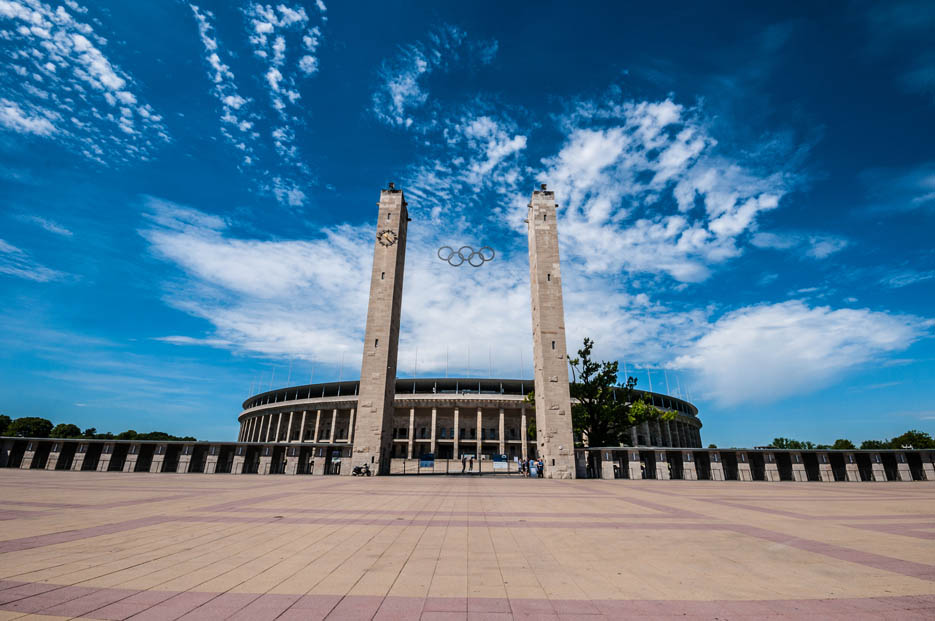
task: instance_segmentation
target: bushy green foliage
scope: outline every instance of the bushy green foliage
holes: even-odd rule
[[[629,432],[632,427],[651,420],[672,420],[676,415],[672,412],[665,412],[651,405],[644,395],[639,395],[635,390],[637,379],[629,376],[624,386],[618,385],[618,362],[596,361],[591,358],[594,342],[586,337],[581,348],[577,351],[577,356],[569,361],[573,376],[570,388],[572,400],[572,420],[576,438],[587,439],[588,446],[618,446],[629,439]]]
[[[9,416],[0,414],[0,436],[7,435],[6,431],[11,422],[11,418]]]
[[[49,420],[38,417],[22,417],[14,420],[9,425],[7,429],[7,435],[14,436],[42,438],[47,438],[54,427]]]
[[[55,438],[78,438],[83,436],[79,427],[73,424],[60,423],[54,427],[50,433],[50,437]]]
[[[779,438],[775,438],[769,446],[778,449],[802,450],[813,449],[817,447],[811,441],[802,441],[780,437]]]

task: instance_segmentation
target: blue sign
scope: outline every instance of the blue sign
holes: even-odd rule
[[[434,468],[434,464],[435,458],[434,454],[430,453],[420,456],[419,468]]]

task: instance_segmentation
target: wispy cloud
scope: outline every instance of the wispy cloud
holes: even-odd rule
[[[21,278],[38,282],[47,282],[65,279],[67,275],[62,272],[51,269],[37,262],[25,251],[5,241],[0,238],[0,274]]]
[[[204,52],[204,60],[212,86],[212,92],[219,104],[221,131],[228,142],[242,153],[242,165],[255,169],[260,189],[276,198],[282,205],[298,208],[306,203],[306,195],[301,184],[312,175],[297,147],[296,128],[304,124],[300,83],[318,72],[319,64],[317,55],[322,37],[321,27],[309,23],[313,20],[302,6],[249,4],[242,10],[248,32],[247,37],[255,60],[260,63],[260,71],[252,76],[269,95],[269,113],[257,102],[242,94],[243,90],[231,67],[231,53],[224,48],[215,29],[215,14],[191,4]],[[274,162],[263,162],[260,128],[264,126],[269,148],[275,153]],[[323,23],[326,7],[320,1],[317,6]]]
[[[928,94],[935,102],[935,43],[931,34],[935,28],[935,6],[925,0],[896,0],[886,3],[871,3],[865,14],[868,28],[870,51],[877,55],[890,55],[898,57],[904,63],[902,72],[899,76],[901,85],[908,91]]]
[[[833,235],[804,233],[788,231],[780,232],[758,232],[751,237],[751,242],[755,247],[783,250],[793,250],[802,252],[804,256],[816,259],[824,259],[846,248],[850,242],[842,237]]]
[[[73,237],[74,233],[69,229],[56,222],[46,218],[38,216],[25,216],[23,219],[39,226],[48,232],[65,237]]]
[[[217,39],[212,21],[215,15],[209,11],[202,11],[197,5],[190,5],[197,24],[200,38],[205,50],[205,61],[209,69],[209,78],[213,84],[212,91],[220,106],[221,131],[228,142],[243,153],[243,164],[249,165],[253,163],[255,158],[253,143],[258,136],[254,128],[254,121],[249,111],[251,100],[242,96],[239,91],[234,74],[229,66],[222,61],[221,56],[222,52]]]
[[[6,69],[0,76],[5,96],[0,102],[0,124],[9,130],[55,139],[93,160],[103,163],[147,158],[158,145],[169,140],[162,118],[147,104],[141,101],[139,89],[130,75],[110,60],[105,52],[107,41],[89,24],[74,18],[87,10],[74,2],[54,7],[39,0],[4,0],[0,5],[0,19],[4,25]]]
[[[380,86],[372,97],[372,109],[377,118],[389,125],[410,128],[418,120],[413,117],[415,111],[425,105],[430,95],[425,83],[427,77],[435,71],[445,71],[462,64],[489,64],[497,53],[497,41],[471,41],[463,29],[447,24],[430,31],[425,40],[402,46],[394,57],[383,62],[379,72]]]
[[[910,270],[899,271],[889,274],[881,279],[880,283],[885,286],[892,288],[900,288],[904,287],[935,278],[935,270],[929,271]]]
[[[871,213],[886,212],[906,212],[925,209],[935,209],[935,162],[929,162],[907,169],[873,169],[865,171],[861,176],[868,196],[868,209]]]

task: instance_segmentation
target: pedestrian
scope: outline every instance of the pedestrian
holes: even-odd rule
[[[469,472],[473,472],[474,457],[472,455],[469,460]]]
[[[540,457],[537,463],[538,474],[538,478],[544,478],[543,463],[543,462]]]
[[[465,473],[466,466],[467,462],[467,459],[465,455],[462,455],[461,461],[462,463],[462,474]]]

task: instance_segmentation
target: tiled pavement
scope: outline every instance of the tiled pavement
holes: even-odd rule
[[[935,619],[935,483],[760,483],[656,481],[554,481],[511,478],[403,477],[377,478],[86,473],[0,470],[0,621],[10,619],[324,619],[487,619],[754,618],[777,616],[853,619]]]

